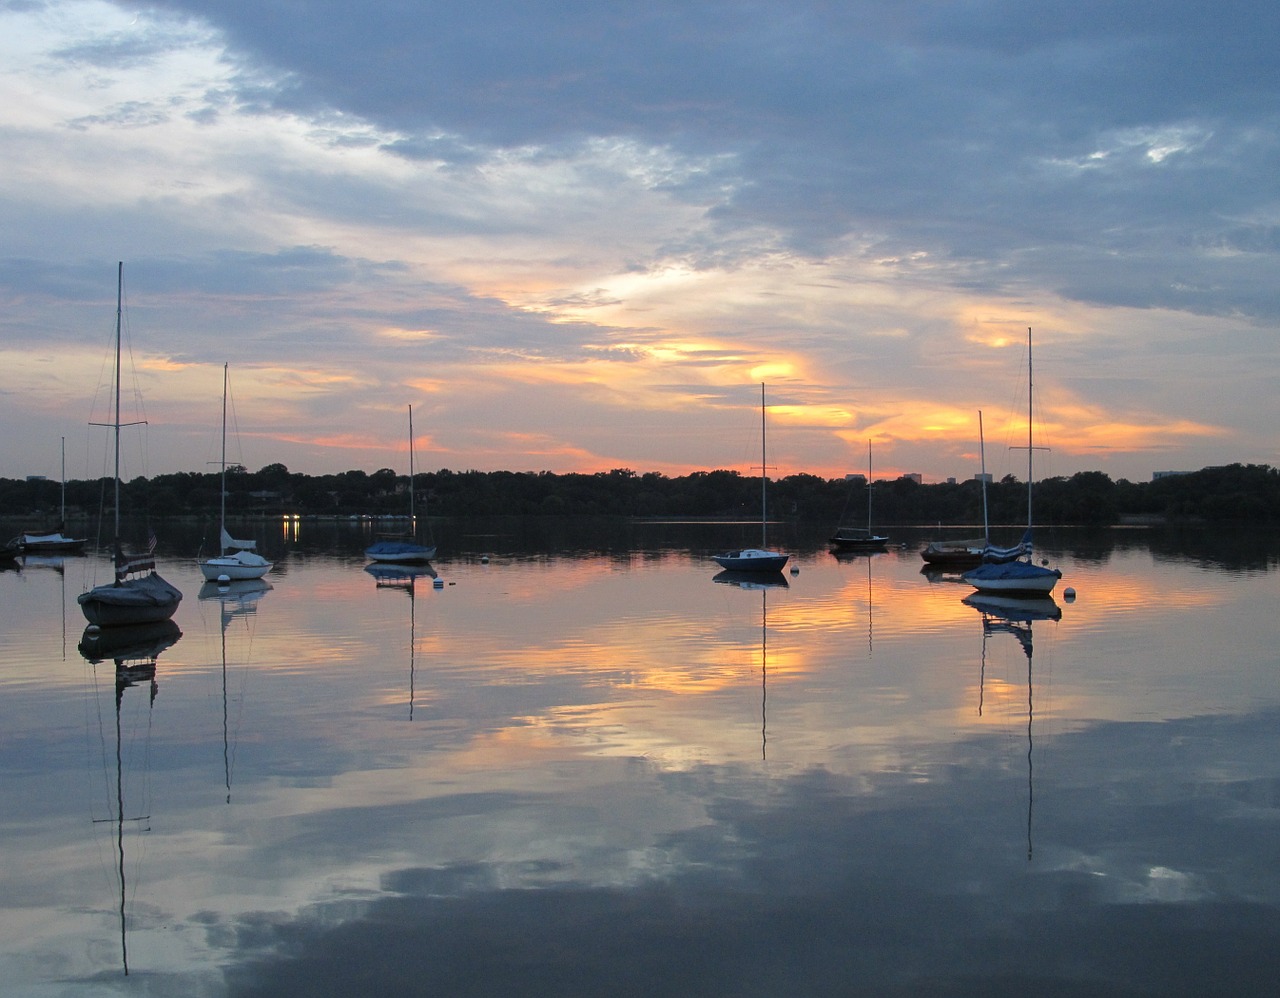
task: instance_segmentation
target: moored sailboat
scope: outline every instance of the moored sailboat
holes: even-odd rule
[[[1051,592],[1062,575],[1060,570],[1034,564],[1031,560],[1033,549],[1032,539],[1033,439],[1033,412],[1032,405],[1033,381],[1031,328],[1028,328],[1027,339],[1028,363],[1027,466],[1027,527],[1022,542],[1017,549],[999,550],[988,549],[984,554],[983,563],[965,573],[962,578],[980,592],[1013,595],[1045,596]]]
[[[120,415],[120,379],[123,263],[118,266],[114,385],[114,421],[106,425],[114,429],[114,504],[113,558],[114,578],[112,582],[96,586],[78,596],[77,601],[90,625],[113,627],[151,623],[171,619],[183,594],[155,571],[154,537],[145,553],[130,554],[123,550],[120,535],[120,430],[122,425]]]
[[[224,375],[222,409],[220,510],[220,555],[199,562],[199,566],[205,579],[209,581],[240,581],[262,578],[274,564],[256,552],[256,541],[233,538],[226,529],[226,420],[228,389],[228,367],[224,362]]]
[[[872,529],[872,497],[873,487],[871,453],[871,441],[868,439],[867,508],[867,528],[839,525],[828,541],[834,553],[850,553],[883,551],[889,540],[888,536],[875,534]]]
[[[414,446],[412,408],[411,403],[408,407],[409,441],[409,484],[408,488],[410,529],[407,535],[382,535],[364,553],[372,561],[393,564],[424,564],[436,555],[435,545],[424,545],[417,540],[416,527],[416,508],[414,496]]]
[[[1021,546],[1002,553],[991,547],[988,510],[987,477],[985,462],[985,444],[981,409],[978,413],[980,449],[980,479],[982,499],[983,527],[984,532],[981,538],[940,540],[929,543],[921,552],[921,557],[931,568],[944,570],[948,568],[966,569],[978,566],[984,561],[1012,560],[1022,553]]]
[[[62,446],[60,514],[58,523],[53,529],[36,532],[24,531],[18,540],[22,553],[45,554],[72,554],[81,552],[87,542],[86,538],[69,537],[64,534],[66,513],[65,437],[62,437]]]
[[[784,568],[789,558],[788,554],[767,549],[767,481],[765,403],[765,385],[761,383],[761,548],[746,548],[714,555],[714,559],[723,569],[741,572],[766,573],[778,573]]]

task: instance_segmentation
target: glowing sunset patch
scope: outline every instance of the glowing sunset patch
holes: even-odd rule
[[[321,447],[348,450],[371,451],[381,451],[386,449],[386,444],[374,436],[346,433],[344,434],[318,435],[310,436],[306,435],[280,434],[280,439]]]
[[[427,342],[440,339],[439,333],[430,329],[411,329],[392,327],[384,327],[376,331],[375,335],[383,339],[410,342]]]

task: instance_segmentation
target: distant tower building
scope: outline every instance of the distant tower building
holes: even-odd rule
[[[1192,472],[1184,471],[1156,471],[1152,473],[1152,481],[1164,478],[1189,474]]]
[[[922,475],[919,473],[908,473],[901,476],[904,478],[913,481],[918,485],[922,484]]]
[[[860,482],[865,484],[866,480],[866,475],[859,473],[851,473],[844,476],[845,481],[852,483],[856,483]]]
[[[981,483],[991,484],[993,480],[991,473],[978,473],[974,475],[972,480]]]
[[[946,479],[946,484],[951,485],[957,485],[957,479],[953,476]]]

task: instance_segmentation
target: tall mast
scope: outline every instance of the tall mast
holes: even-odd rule
[[[985,469],[985,443],[984,439],[982,411],[978,410],[980,437],[980,460],[982,491],[983,509],[984,541],[986,545],[990,545],[987,487],[987,477]]]
[[[65,435],[61,439],[61,487],[60,510],[60,520],[64,522],[59,529],[64,529],[65,519]]]
[[[221,532],[225,534],[226,478],[226,426],[228,383],[228,364],[224,361],[224,379],[222,409],[221,466],[221,482],[220,527]],[[223,543],[220,537],[219,544]]]
[[[870,439],[868,441],[868,475],[867,479],[868,501],[867,529],[869,538],[871,533],[872,519],[872,512],[871,508],[872,502],[872,451],[871,449],[872,443]]]
[[[1033,408],[1032,402],[1033,388],[1032,363],[1032,329],[1028,326],[1028,442],[1027,446],[1028,458],[1027,487],[1028,496],[1027,509],[1027,525],[1029,532],[1032,528],[1032,459],[1033,451],[1032,430]]]
[[[765,385],[762,381],[761,386],[761,438],[762,460],[761,470],[762,510],[762,540],[761,545],[762,549],[767,548],[767,467],[765,424]]]
[[[412,411],[412,405],[408,404],[409,441],[409,487],[410,509],[410,531],[416,538],[416,510],[414,500],[414,445]]]
[[[118,547],[120,534],[120,386],[121,362],[122,289],[122,281],[123,261],[118,261],[117,313],[116,318],[114,430],[114,539]]]

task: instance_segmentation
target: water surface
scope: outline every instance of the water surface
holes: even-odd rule
[[[1013,611],[971,606],[962,582],[923,574],[916,546],[842,560],[795,536],[794,574],[764,588],[720,582],[707,551],[739,542],[737,527],[499,522],[448,525],[433,577],[381,581],[364,570],[359,529],[309,524],[267,538],[277,564],[266,593],[202,593],[193,550],[160,566],[187,595],[175,618],[181,637],[155,635],[154,685],[144,655],[127,674],[83,643],[76,596],[106,566],[93,556],[0,573],[3,844],[0,992],[16,994],[347,995],[358,993],[469,995],[1270,994],[1280,925],[1280,731],[1275,540],[1230,550],[1206,534],[1058,534],[1046,549],[1079,597]]]

